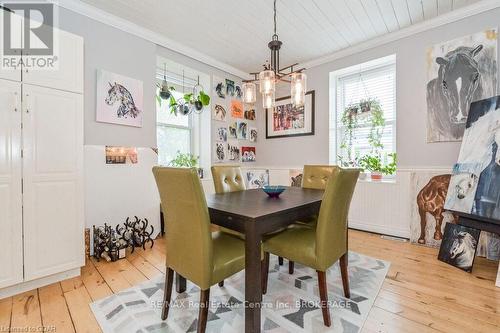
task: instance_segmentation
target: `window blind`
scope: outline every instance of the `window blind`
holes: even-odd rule
[[[379,101],[384,114],[386,124],[383,130],[383,134],[381,140],[384,147],[381,151],[383,156],[396,151],[395,142],[396,96],[395,92],[396,88],[395,83],[395,64],[391,64],[367,70],[348,73],[338,77],[336,81],[336,101],[335,114],[330,115],[333,122],[330,126],[330,147],[334,147],[336,151],[330,152],[332,157],[336,157],[340,155],[346,158],[346,153],[345,149],[339,149],[344,137],[344,128],[341,120],[343,112],[349,105],[357,103],[364,99],[375,99]],[[353,146],[353,156],[361,156],[371,153],[371,147],[368,140],[371,124],[367,121],[359,121],[359,127],[354,131]]]

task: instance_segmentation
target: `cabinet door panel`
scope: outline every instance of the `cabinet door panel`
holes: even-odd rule
[[[63,91],[24,84],[23,89],[24,104],[23,117],[23,130],[24,152],[23,166],[24,182],[23,186],[24,226],[25,280],[29,280],[64,271],[84,265],[83,206],[82,175],[83,139],[83,101],[81,95]]]
[[[47,87],[80,93],[83,93],[83,38],[55,28],[54,33],[54,52],[57,57],[57,65],[55,69],[32,69],[25,67],[22,72],[23,83],[25,83]]]
[[[20,154],[21,132],[21,84],[5,80],[0,80],[0,243],[2,247],[0,251],[0,288],[16,284],[22,281],[23,277],[22,206],[21,181],[21,158]]]

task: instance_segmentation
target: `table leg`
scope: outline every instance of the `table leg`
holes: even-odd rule
[[[257,233],[253,227],[254,223],[249,223],[246,225],[251,225],[245,234],[245,287],[245,333],[259,333],[261,328],[261,304],[262,300],[261,275],[261,235]]]
[[[182,293],[186,291],[186,279],[176,272],[175,276],[176,286],[176,292],[178,293]]]

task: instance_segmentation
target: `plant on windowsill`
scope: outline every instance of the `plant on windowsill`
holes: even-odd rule
[[[198,166],[199,158],[199,157],[188,153],[184,154],[177,150],[177,154],[175,158],[171,161],[170,160],[169,166],[176,167],[178,167],[193,168]],[[202,179],[204,174],[203,168],[197,168],[198,174]]]
[[[391,153],[387,155],[391,160],[389,163],[383,164],[380,154],[376,155],[366,155],[359,159],[359,166],[364,170],[370,171],[370,175],[372,180],[377,181],[381,180],[383,175],[393,175],[396,171],[396,163],[397,157],[396,153]]]

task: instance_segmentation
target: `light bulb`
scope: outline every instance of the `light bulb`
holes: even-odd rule
[[[265,70],[259,73],[259,77],[260,93],[263,94],[267,94],[274,93],[275,91],[275,75],[274,71],[270,70]]]
[[[275,103],[275,96],[274,92],[270,92],[272,93],[262,95],[263,107],[264,109],[268,109],[274,107]]]
[[[256,99],[256,87],[255,83],[251,82],[246,82],[242,84],[243,96],[243,102],[246,104],[251,104],[255,103]]]
[[[306,87],[307,79],[307,75],[304,73],[294,73],[291,77],[291,95],[292,105],[295,107],[300,107],[304,106],[305,102]]]

